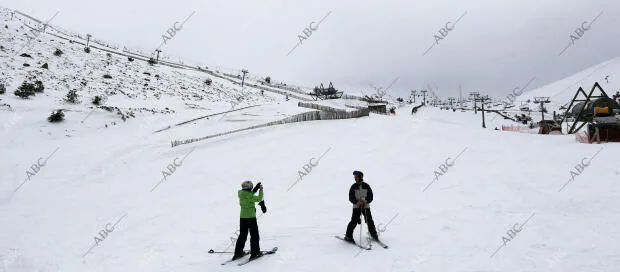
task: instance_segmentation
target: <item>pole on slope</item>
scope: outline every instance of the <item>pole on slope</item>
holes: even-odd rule
[[[485,121],[485,115],[484,106],[484,102],[482,102],[482,127],[485,128],[486,128]]]
[[[245,86],[244,85],[244,80],[248,71],[247,69],[243,69],[242,71],[243,75],[241,87]]]
[[[545,121],[544,116],[544,110],[545,112],[544,104],[546,103],[550,103],[549,97],[535,97],[535,103],[540,103],[540,105],[542,117],[541,126],[543,121],[544,122]]]
[[[477,105],[476,103],[479,96],[480,95],[479,92],[470,92],[469,96],[474,98],[474,113],[477,114]]]
[[[159,58],[160,52],[163,52],[159,49],[156,49],[157,55],[157,57],[156,62],[159,63]]]
[[[363,228],[363,224],[360,219],[360,237],[359,242],[360,240],[360,245],[362,245],[362,238]],[[360,217],[362,217],[362,212],[364,207],[360,207]],[[366,218],[364,214],[364,218],[366,221]]]
[[[485,115],[484,102],[490,99],[488,97],[487,95],[483,96],[477,95],[478,98],[473,101],[480,101],[482,105],[482,127],[485,128],[486,128],[485,119]]]
[[[462,88],[460,83],[459,86],[459,100],[461,110],[462,108],[462,104],[463,100],[462,95]]]

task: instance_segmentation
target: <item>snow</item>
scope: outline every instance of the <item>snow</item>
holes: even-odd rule
[[[564,79],[523,94],[518,100],[522,100],[533,99],[538,96],[547,96],[557,104],[568,104],[581,86],[587,93],[593,88],[595,82],[599,83],[610,97],[620,89],[620,85],[614,80],[620,70],[620,57],[613,59],[593,66],[573,75],[569,76]]]
[[[140,113],[124,122],[114,114],[98,109],[93,111],[88,102],[75,105],[60,101],[65,93],[48,90],[26,101],[11,95],[27,71],[17,70],[1,102],[11,104],[14,111],[0,110],[0,151],[0,271],[237,271],[241,270],[268,271],[617,271],[620,266],[619,228],[620,206],[618,144],[587,145],[576,142],[573,135],[554,136],[513,133],[480,128],[480,114],[423,107],[413,116],[407,106],[393,115],[373,115],[361,119],[302,122],[243,132],[171,148],[170,140],[199,137],[276,120],[308,110],[296,107],[297,102],[270,93],[266,99],[253,92],[252,108],[197,121],[157,133],[152,131],[197,117],[228,110],[234,94],[240,87],[214,77],[214,86],[224,85],[221,95],[207,93],[202,101],[182,98],[194,89],[170,91],[157,100],[148,93],[133,98],[113,94],[105,105],[175,110],[169,114]],[[258,219],[263,250],[278,246],[279,252],[242,267],[219,264],[231,256],[206,253],[210,250],[232,250],[231,240],[238,226],[239,207],[236,192],[244,180],[264,183],[267,212]],[[347,197],[354,170],[362,170],[376,197],[370,206],[382,240],[391,246],[387,250],[376,246],[365,252],[332,237],[344,234],[352,209]],[[168,81],[191,86],[192,78],[206,75],[172,69],[155,67]],[[68,108],[65,121],[54,125],[45,120],[51,109]],[[41,76],[47,82],[78,71],[69,66]],[[322,156],[317,165],[288,191],[310,160]],[[26,172],[35,164],[52,155],[29,181]],[[509,230],[523,228],[493,256]],[[104,88],[93,75],[92,88],[82,93],[87,97]],[[3,61],[2,73],[11,71],[20,63]],[[139,73],[125,76],[136,81],[146,64],[135,62]],[[153,191],[169,165],[175,170]],[[94,50],[87,61],[97,62],[106,59]],[[36,46],[46,56],[51,54],[52,46]],[[558,191],[571,177],[571,171],[578,174],[562,191]],[[570,78],[548,86],[569,86]],[[81,52],[78,48],[65,54],[73,57]],[[359,225],[353,236],[359,241]],[[558,89],[549,87],[549,97]],[[579,172],[577,164],[588,164]],[[186,103],[197,104],[199,108],[188,107]]]

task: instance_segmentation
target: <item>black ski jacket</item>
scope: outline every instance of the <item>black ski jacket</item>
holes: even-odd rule
[[[361,183],[355,183],[350,187],[349,194],[349,201],[353,204],[353,208],[358,208],[357,204],[360,200],[365,199],[367,202],[365,206],[365,208],[370,208],[369,203],[373,202],[373,193],[371,187],[366,183],[362,181]]]

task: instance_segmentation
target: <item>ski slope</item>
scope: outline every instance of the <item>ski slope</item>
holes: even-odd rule
[[[361,119],[302,122],[248,131],[171,148],[170,141],[205,136],[277,120],[306,111],[294,100],[284,101],[284,97],[250,88],[237,108],[252,105],[256,107],[203,119],[156,133],[152,132],[194,118],[230,110],[243,92],[241,87],[214,76],[212,86],[203,86],[207,74],[133,62],[94,50],[87,56],[79,45],[63,43],[42,33],[28,50],[34,59],[3,58],[0,66],[7,89],[0,102],[11,105],[10,109],[0,107],[0,271],[14,272],[37,271],[316,271],[575,271],[583,272],[620,271],[620,204],[618,144],[589,145],[577,143],[573,135],[532,135],[493,130],[505,121],[487,116],[487,129],[480,128],[480,114],[423,107],[413,116],[410,107],[399,108],[394,116],[372,114]],[[239,221],[238,189],[244,180],[264,183],[267,214],[258,213],[262,250],[278,246],[278,252],[243,267],[219,264],[231,256],[208,253],[209,249],[231,251]],[[344,233],[352,211],[347,192],[353,181],[352,170],[362,170],[375,195],[371,208],[381,239],[391,247],[387,250],[376,246],[367,252],[333,238]],[[46,91],[25,101],[12,94],[27,75],[36,75],[46,83]],[[20,23],[5,21],[10,32],[0,32],[0,39],[16,49],[27,41]],[[92,107],[88,101],[96,94],[109,95],[105,105],[119,107],[123,112],[136,111],[135,117],[122,121],[116,114]],[[584,72],[533,91],[529,95],[552,96],[591,72]],[[70,105],[62,100],[67,90],[77,88],[82,80],[89,84],[79,92],[84,102]],[[610,63],[583,83],[589,89],[593,80],[607,74],[615,75],[618,65]],[[65,108],[65,122],[52,124],[44,120],[52,109]],[[354,103],[343,100],[324,102],[328,106],[343,107]],[[297,183],[306,163],[319,163]],[[66,53],[61,58],[51,55],[57,46]],[[367,237],[365,225],[363,234],[358,226],[353,238]],[[49,71],[40,71],[41,63],[50,63]],[[107,72],[113,80],[107,83],[100,77]],[[148,77],[152,89],[142,87]],[[155,112],[134,110],[142,107]]]
[[[235,193],[243,180],[263,181],[268,212],[259,218],[262,249],[279,246],[279,252],[249,265],[258,271],[523,271],[616,271],[620,264],[617,223],[620,216],[620,190],[617,185],[620,172],[617,161],[618,145],[587,145],[576,143],[572,136],[541,136],[479,129],[477,115],[425,109],[413,117],[401,111],[397,116],[375,116],[354,120],[306,122],[247,132],[174,148],[169,147],[169,135],[146,132],[131,123],[104,130],[93,130],[69,137],[63,135],[74,123],[40,128],[23,119],[1,143],[3,192],[0,214],[2,220],[0,241],[6,271],[237,271],[237,266],[219,266],[227,256],[208,255],[208,249],[225,250],[237,228],[239,208]],[[362,171],[375,193],[372,210],[383,240],[391,246],[387,250],[378,247],[358,254],[358,249],[333,238],[344,233],[351,209],[347,196],[354,168]],[[58,148],[42,169],[16,192],[12,192],[26,177],[25,170],[40,157],[46,157]],[[559,193],[574,166],[602,149],[589,166]],[[491,258],[491,254],[502,244],[502,236],[517,223],[521,224],[534,213],[532,218],[514,238]],[[303,167],[311,158],[318,158],[327,151],[316,167],[289,191]],[[167,165],[185,156],[182,165],[153,191]],[[113,231],[85,256],[100,231],[120,219]],[[454,165],[423,192],[449,157]],[[209,120],[196,126],[225,126],[226,121]],[[225,118],[240,118],[242,112]],[[151,123],[152,128],[165,124]],[[359,240],[359,227],[354,236]]]
[[[616,80],[620,66],[620,57],[603,62],[586,69],[580,72],[555,82],[525,93],[517,99],[521,100],[534,99],[534,97],[543,96],[548,96],[556,104],[567,104],[572,100],[579,87],[582,87],[588,94],[595,82],[599,82],[606,92],[610,97],[620,90],[620,85]]]

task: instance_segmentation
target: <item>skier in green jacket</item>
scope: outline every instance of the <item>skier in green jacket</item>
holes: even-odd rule
[[[255,202],[260,202],[263,212],[267,212],[263,201],[263,187],[259,182],[253,190],[253,183],[250,181],[246,181],[241,184],[242,189],[238,191],[239,203],[241,208],[240,217],[240,233],[236,243],[235,252],[233,258],[233,260],[243,257],[245,255],[243,251],[247,238],[248,232],[251,236],[250,243],[251,249],[250,254],[250,259],[254,259],[262,256],[259,245],[259,234],[256,216]],[[260,190],[258,196],[254,195],[256,190]]]

